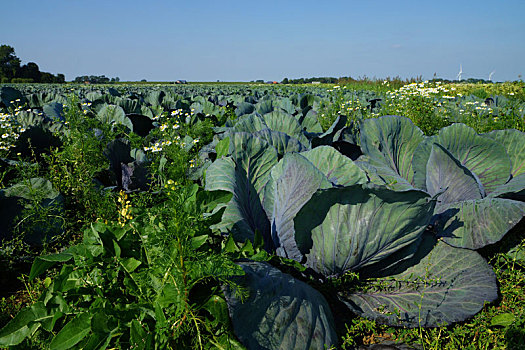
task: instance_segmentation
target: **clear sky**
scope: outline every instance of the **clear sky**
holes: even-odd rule
[[[525,0],[430,1],[374,0],[347,1],[271,0],[260,1],[196,0],[181,1],[173,0],[21,0],[13,1],[1,0],[0,44],[12,45],[23,63],[36,62],[42,71],[65,74],[67,81],[81,75],[104,75],[125,80],[172,81],[180,78],[195,81],[220,81],[281,80],[285,77],[341,76],[385,78],[391,76],[432,78],[435,72],[438,77],[454,79],[462,64],[463,78],[486,78],[494,70],[493,81],[525,79]]]

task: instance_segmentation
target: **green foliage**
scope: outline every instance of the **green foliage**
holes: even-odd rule
[[[34,305],[25,309],[0,331],[0,345],[15,345],[41,328],[49,335],[51,348],[68,349],[72,347],[89,348],[95,344],[107,346],[111,345],[124,347],[137,346],[144,348],[204,348],[209,344],[231,341],[227,335],[229,321],[217,305],[224,302],[220,293],[219,282],[228,282],[230,276],[243,273],[226,255],[213,248],[208,242],[211,238],[208,230],[209,222],[200,215],[205,204],[198,199],[198,186],[194,185],[167,191],[167,201],[149,212],[134,212],[137,218],[120,223],[108,223],[96,222],[84,231],[83,241],[58,254],[39,257],[33,265],[30,277],[34,278],[57,263],[62,263],[59,272]],[[121,201],[126,201],[126,196],[122,194]],[[128,217],[122,209],[119,214]]]

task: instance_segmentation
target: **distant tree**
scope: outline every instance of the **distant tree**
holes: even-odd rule
[[[288,78],[284,78],[281,83],[284,84],[288,84],[289,82]]]
[[[32,79],[33,82],[53,82],[54,78],[54,76],[50,73],[46,73],[46,80],[48,81],[42,81],[41,78],[43,74],[44,73],[41,73],[37,64],[33,62],[30,62],[20,67],[16,72],[16,76],[17,78],[28,79]]]
[[[142,79],[141,82],[147,82],[147,80],[146,79]]]
[[[0,78],[9,80],[15,77],[16,72],[20,67],[21,60],[16,56],[14,48],[8,45],[0,45]]]

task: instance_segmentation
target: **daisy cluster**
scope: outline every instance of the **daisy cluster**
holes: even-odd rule
[[[462,96],[462,93],[455,93],[456,87],[447,87],[446,85],[442,85],[441,82],[431,83],[428,81],[424,81],[425,82],[407,84],[400,88],[399,89],[387,92],[387,97],[392,99],[403,100],[407,100],[414,96],[418,96],[428,98],[432,98],[441,97],[447,99],[453,99],[456,97],[453,95]],[[446,94],[450,92],[450,95]]]
[[[17,117],[22,110],[22,106],[20,106],[15,108],[12,114],[0,113],[0,150],[7,151],[15,146],[14,143],[26,129],[21,125],[17,121]],[[18,99],[13,102],[20,102],[20,100]],[[28,111],[31,112],[30,108]]]
[[[181,120],[191,115],[181,109],[179,109],[171,112],[170,117],[164,116],[158,116],[152,119],[160,122],[159,131],[160,129],[160,140],[158,140],[150,146],[143,147],[144,151],[154,153],[162,151],[166,147],[174,145],[184,148],[189,145],[189,140],[186,138],[181,138],[180,134],[181,128]],[[195,139],[190,142],[196,145],[199,141],[199,139]]]

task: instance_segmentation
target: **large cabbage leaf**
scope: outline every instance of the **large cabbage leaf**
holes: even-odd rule
[[[514,129],[508,129],[504,130],[496,130],[482,135],[488,137],[498,142],[504,146],[511,161],[512,167],[511,176],[516,177],[525,173],[525,133]]]
[[[440,145],[444,148],[452,155],[465,167],[478,177],[483,186],[486,193],[488,194],[509,180],[511,172],[511,162],[504,147],[500,143],[489,138],[478,135],[473,129],[463,124],[454,124],[440,130],[439,134],[432,137],[422,142],[415,153],[413,163],[415,174],[414,183],[417,188],[425,189],[426,183],[427,165],[432,149],[432,145],[436,143]]]
[[[279,349],[326,349],[337,344],[337,336],[335,329],[334,320],[328,304],[322,294],[308,285],[277,269],[266,263],[258,262],[240,262],[239,264],[243,269],[246,275],[235,278],[235,282],[246,288],[249,295],[245,300],[241,300],[230,287],[226,287],[224,292],[226,299],[235,334],[248,349],[264,349],[268,350]]]
[[[498,241],[513,227],[518,223],[525,214],[525,203],[501,198],[495,198],[499,191],[506,192],[513,189],[517,190],[522,189],[519,175],[516,182],[498,186],[489,197],[485,197],[484,187],[478,177],[465,166],[441,145],[435,143],[431,149],[426,168],[426,190],[432,195],[439,195],[439,200],[434,219],[435,229],[438,235],[453,246],[472,249],[478,249],[488,244],[492,244]],[[516,184],[515,188],[511,188]]]
[[[435,223],[435,227],[439,236],[443,237],[444,241],[454,246],[459,247],[473,249],[477,249],[489,244],[496,243],[525,216],[525,203],[513,200],[500,198],[487,197],[482,199],[463,201],[440,206],[438,215],[434,219]]]
[[[381,260],[403,247],[416,241],[429,223],[433,213],[435,203],[427,193],[415,190],[396,192],[383,187],[355,185],[344,188],[336,188],[318,191],[299,212],[294,220],[297,244],[301,252],[307,256],[307,265],[325,276],[340,276],[348,271],[353,271]]]
[[[263,139],[276,149],[281,158],[285,153],[294,152],[299,152],[306,151],[307,147],[304,145],[297,139],[283,132],[275,131],[268,129],[264,129],[254,133],[254,136]]]
[[[525,201],[525,133],[514,129],[509,129],[505,130],[496,130],[483,135],[483,136],[492,138],[502,144],[505,148],[509,157],[510,157],[512,166],[511,174],[511,178],[507,183],[497,187],[492,191],[491,196],[500,196]]]
[[[245,133],[234,133],[230,138],[230,150],[231,156],[219,159],[210,165],[206,173],[206,181],[205,190],[224,190],[233,193],[233,197],[226,207],[221,223],[216,227],[223,231],[231,231],[236,239],[242,241],[248,239],[253,240],[257,230],[261,233],[267,243],[271,242],[270,235],[270,225],[262,206],[261,200],[263,188],[268,179],[271,168],[277,163],[277,151],[265,141]]]
[[[438,144],[434,144],[427,164],[426,188],[430,195],[436,195],[442,193],[439,197],[439,202],[447,204],[465,200],[476,199],[481,199],[483,196],[483,188],[476,176],[463,166],[448,151]]]
[[[276,253],[281,256],[301,261],[302,255],[298,249],[295,240],[295,234],[293,220],[297,213],[319,188],[329,188],[332,186],[324,174],[315,167],[312,163],[302,156],[296,153],[288,153],[272,170],[268,182],[265,187],[264,192],[264,208],[270,220],[271,228],[271,234]]]
[[[373,174],[372,179],[377,178],[381,179],[383,183],[396,190],[405,190],[413,188],[414,171],[412,167],[412,161],[416,149],[425,137],[422,131],[412,123],[410,119],[398,116],[384,116],[384,117],[364,120],[360,127],[360,137],[361,147],[364,155],[363,159],[367,164],[362,164],[364,169]]]
[[[346,186],[362,183],[366,183],[368,180],[365,172],[360,168],[349,158],[340,153],[332,147],[328,146],[320,146],[308,151],[300,153],[313,164],[322,172],[323,172],[330,181],[337,185]]]
[[[487,263],[477,252],[453,247],[439,241],[427,255],[417,254],[412,259],[415,264],[404,271],[386,278],[368,282],[365,290],[357,292],[346,292],[340,293],[340,299],[352,310],[361,316],[394,326],[419,327],[436,327],[464,320],[480,311],[485,302],[491,302],[497,299],[498,293],[495,275],[492,269]],[[423,249],[423,254],[428,251]]]

